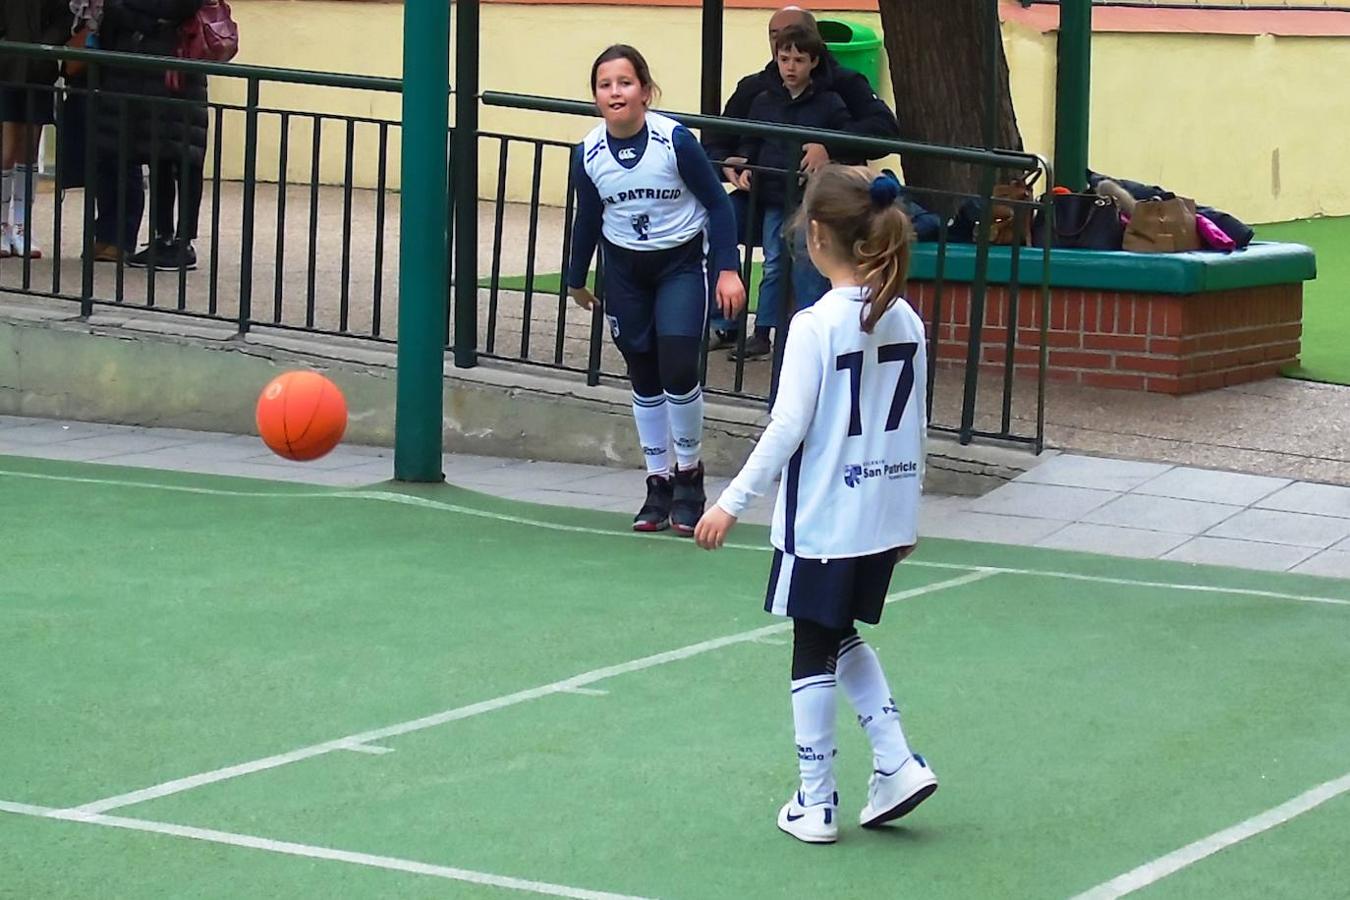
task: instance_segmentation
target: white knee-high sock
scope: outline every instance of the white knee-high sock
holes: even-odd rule
[[[21,164],[14,167],[13,174],[12,203],[12,223],[16,226],[25,226],[27,218],[27,207],[30,195],[29,184],[31,178],[33,189],[33,196],[36,197],[37,166]]]
[[[682,395],[674,395],[669,393],[665,395],[669,410],[670,430],[673,436],[677,466],[682,470],[696,467],[701,457],[701,450],[704,414],[704,401],[701,386],[696,385],[691,391]]]
[[[853,635],[841,643],[836,665],[836,679],[857,714],[859,723],[867,735],[874,752],[874,769],[889,774],[900,768],[912,754],[902,729],[899,713],[877,655],[859,636]]]
[[[669,475],[670,469],[669,461],[670,425],[666,397],[662,395],[648,398],[633,393],[633,412],[641,448],[643,452],[648,475]]]
[[[835,726],[836,704],[836,680],[834,675],[824,674],[791,681],[793,717],[803,800],[807,806],[831,801],[836,789],[833,763],[836,752]]]

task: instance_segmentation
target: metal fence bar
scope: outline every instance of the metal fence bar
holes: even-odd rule
[[[523,359],[529,359],[530,337],[533,323],[532,318],[535,275],[535,259],[537,249],[540,195],[542,176],[543,146],[535,144],[534,151],[532,173],[530,211],[527,238],[525,284],[522,313],[522,331],[519,357]]]
[[[256,201],[258,125],[258,113],[260,82],[257,77],[249,77],[247,84],[247,107],[245,129],[243,207],[241,219],[242,235],[239,310],[239,334],[247,333],[251,320],[255,207]]]
[[[280,131],[279,142],[277,196],[277,230],[272,323],[279,323],[283,316],[286,219],[288,179],[290,114],[282,113],[279,124]]]
[[[381,122],[379,126],[379,140],[377,174],[374,275],[374,281],[372,289],[372,336],[379,337],[381,332],[383,285],[388,147],[388,124]]]

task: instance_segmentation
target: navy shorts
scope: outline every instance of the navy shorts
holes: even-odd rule
[[[607,242],[603,246],[604,280],[604,312],[616,345],[624,354],[653,352],[657,337],[689,337],[703,340],[707,322],[710,284],[702,234],[684,245],[664,250],[638,251],[618,247]]]
[[[809,620],[830,628],[845,629],[857,621],[876,625],[880,620],[900,549],[896,548],[865,556],[829,559],[806,559],[775,550],[765,601],[765,610],[776,615]]]
[[[13,123],[26,123],[34,125],[50,125],[55,123],[55,95],[51,86],[26,88],[21,86],[6,85],[0,87],[0,122]]]

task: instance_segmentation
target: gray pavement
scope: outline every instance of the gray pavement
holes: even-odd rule
[[[1166,464],[1064,454],[1053,456],[1021,477],[979,498],[928,496],[921,518],[921,535],[1245,568],[1350,578],[1350,487]],[[378,483],[392,478],[392,451],[386,448],[343,445],[316,463],[291,463],[270,453],[256,437],[214,433],[0,416],[0,454],[350,487]],[[443,465],[448,481],[466,488],[519,501],[629,513],[642,495],[644,472],[596,466],[447,454]],[[771,513],[772,497],[753,505],[744,520],[765,525]],[[715,497],[726,481],[709,478],[709,494]]]

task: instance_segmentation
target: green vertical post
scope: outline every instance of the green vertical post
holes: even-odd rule
[[[442,0],[404,0],[404,55],[400,256],[395,454],[395,478],[400,481],[435,482],[442,481],[443,342],[449,283],[448,260],[448,162],[449,4]]]
[[[1092,0],[1060,0],[1060,24],[1058,37],[1054,165],[1062,185],[1076,191],[1086,189],[1086,170],[1088,166],[1092,24]]]
[[[453,341],[455,367],[469,368],[477,365],[478,295],[478,240],[477,211],[478,175],[479,11],[480,0],[456,0],[455,41],[455,124],[453,141],[454,227],[454,320]]]

